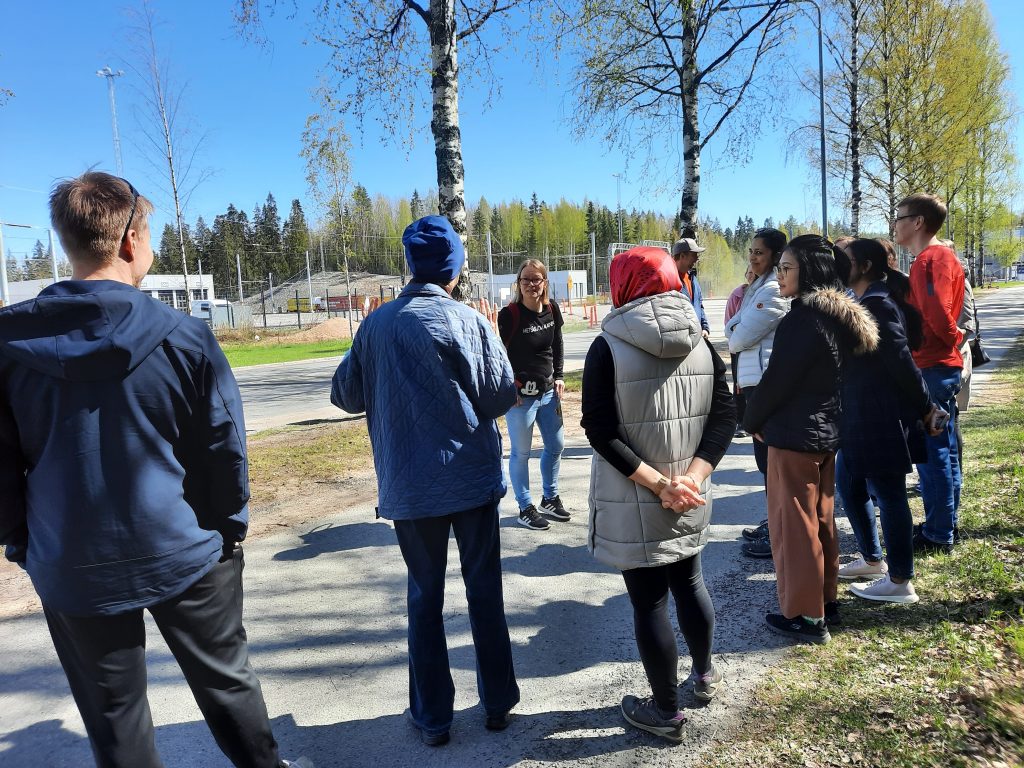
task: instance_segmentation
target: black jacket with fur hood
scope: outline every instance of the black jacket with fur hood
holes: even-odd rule
[[[843,292],[831,288],[806,293],[792,302],[791,310],[778,326],[772,356],[759,384],[747,404],[743,427],[752,434],[760,433],[768,445],[787,450],[819,453],[835,451],[839,445],[841,367],[845,355],[870,353],[878,346],[878,328],[870,313]]]

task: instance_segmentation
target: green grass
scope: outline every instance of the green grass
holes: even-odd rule
[[[236,368],[268,363],[277,363],[328,357],[340,357],[351,345],[349,339],[304,343],[248,343],[230,342],[222,343],[222,348],[231,366]]]
[[[796,649],[781,665],[770,670],[740,728],[741,737],[711,750],[709,766],[829,766],[852,765],[902,768],[1024,764],[1024,437],[1024,344],[1019,344],[1007,358],[1008,367],[998,374],[999,403],[973,406],[963,419],[966,470],[960,522],[965,541],[951,554],[917,558],[915,585],[922,601],[914,606],[874,604],[852,598],[843,602],[844,623],[828,646]]]

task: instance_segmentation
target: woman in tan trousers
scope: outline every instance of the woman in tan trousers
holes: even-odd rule
[[[790,313],[778,324],[772,356],[757,389],[747,405],[743,428],[769,446],[767,489],[768,517],[781,613],[767,614],[768,629],[806,642],[824,643],[830,640],[826,617],[837,618],[838,545],[833,514],[834,498],[835,453],[839,443],[840,371],[844,355],[871,352],[878,344],[878,329],[871,315],[848,296],[837,271],[833,244],[817,235],[803,235],[790,242],[776,268],[781,296],[793,299]]]

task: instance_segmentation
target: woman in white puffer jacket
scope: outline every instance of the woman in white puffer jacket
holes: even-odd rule
[[[749,264],[756,277],[746,290],[739,310],[725,324],[724,333],[729,342],[729,353],[738,359],[736,384],[741,391],[739,395],[748,402],[767,367],[772,350],[776,328],[789,310],[789,300],[781,297],[774,269],[787,245],[787,236],[777,229],[763,228],[755,233],[749,251]],[[756,528],[744,529],[743,536],[751,541],[742,548],[746,554],[757,557],[771,557],[767,521],[763,520]],[[754,454],[758,469],[764,477],[767,470],[767,445],[753,438]]]

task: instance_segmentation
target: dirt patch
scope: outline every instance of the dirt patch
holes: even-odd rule
[[[282,340],[288,343],[299,343],[325,341],[350,338],[348,319],[335,317],[301,331],[290,334]],[[353,321],[353,333],[358,327],[358,322]]]

